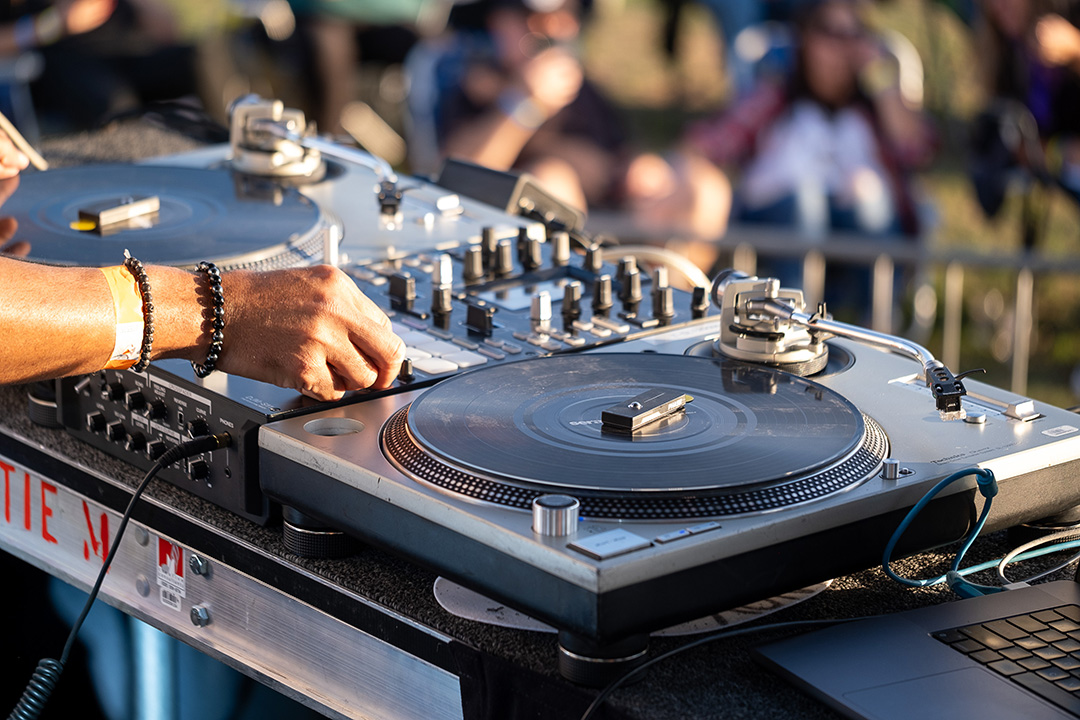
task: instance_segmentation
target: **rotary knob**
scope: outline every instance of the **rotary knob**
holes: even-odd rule
[[[195,481],[205,480],[209,478],[210,474],[210,468],[208,462],[201,460],[196,460],[189,463],[189,477]]]
[[[551,262],[553,266],[558,267],[566,266],[569,262],[571,252],[570,237],[568,233],[564,231],[557,231],[552,234],[550,238],[550,242],[552,246],[551,253]]]
[[[505,239],[500,241],[496,247],[494,263],[493,269],[496,275],[502,276],[509,275],[513,270],[513,260],[514,250],[512,240]]]
[[[146,399],[140,390],[132,390],[125,395],[125,405],[130,411],[137,412],[143,410],[146,406]]]
[[[612,281],[609,275],[605,274],[598,277],[594,284],[592,306],[594,314],[606,317],[613,304],[612,297]]]
[[[539,496],[534,500],[532,505],[533,519],[533,530],[536,534],[548,537],[560,537],[575,533],[578,520],[580,505],[578,500],[570,496],[564,495],[551,494]]]
[[[150,402],[147,408],[147,414],[150,419],[157,420],[163,420],[167,418],[168,414],[168,408],[165,402],[159,398]]]
[[[471,284],[483,279],[485,276],[485,264],[483,250],[481,246],[474,245],[466,248],[464,259],[463,277],[466,283]]]

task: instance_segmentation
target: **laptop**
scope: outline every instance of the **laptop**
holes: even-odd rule
[[[1064,580],[843,624],[759,646],[753,652],[757,661],[848,717],[878,720],[927,720],[1080,718],[1080,582]]]

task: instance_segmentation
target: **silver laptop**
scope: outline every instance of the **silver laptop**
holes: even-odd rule
[[[1058,581],[881,617],[847,623],[760,646],[754,650],[756,660],[848,717],[878,720],[957,720],[966,717],[981,720],[1006,720],[1080,717],[1080,584],[1074,581]]]

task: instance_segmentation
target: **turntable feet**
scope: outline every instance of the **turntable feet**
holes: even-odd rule
[[[334,559],[347,557],[356,553],[359,549],[360,543],[345,533],[326,526],[319,521],[301,512],[286,506],[283,510],[283,542],[287,550],[298,556],[309,558]]]
[[[647,660],[648,647],[648,634],[637,635],[612,643],[602,644],[566,631],[560,631],[558,664],[561,675],[574,683],[588,687],[603,687],[622,676]]]

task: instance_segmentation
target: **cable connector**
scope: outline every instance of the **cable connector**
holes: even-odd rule
[[[158,463],[161,467],[165,467],[181,459],[225,448],[231,446],[232,440],[230,433],[225,432],[212,435],[201,436],[184,442],[170,448],[159,458]]]
[[[988,469],[979,469],[975,474],[977,484],[980,494],[989,499],[995,497],[998,493],[999,488],[995,477],[992,471]]]

